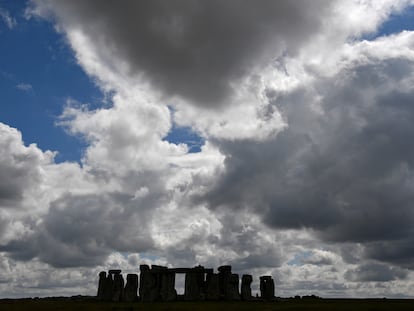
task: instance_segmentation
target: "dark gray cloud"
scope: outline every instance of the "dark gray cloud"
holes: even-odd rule
[[[109,254],[114,251],[125,252],[139,252],[153,249],[153,241],[148,229],[148,221],[151,214],[145,209],[154,207],[141,202],[126,194],[110,193],[111,194],[83,195],[67,195],[52,203],[48,213],[44,216],[41,226],[31,224],[33,233],[21,239],[12,241],[1,247],[2,251],[9,252],[14,259],[21,260],[29,260],[35,257],[56,267],[93,266],[104,262]]]
[[[385,282],[397,280],[406,278],[408,274],[407,270],[404,270],[397,267],[393,267],[379,263],[365,263],[354,269],[347,270],[344,276],[347,280],[355,282]]]
[[[244,141],[216,141],[217,145],[226,156],[225,164],[226,170],[220,180],[204,198],[212,209],[230,208],[236,210],[248,209],[262,215],[264,222],[271,227],[282,229],[311,228],[321,240],[332,242],[359,242],[366,246],[371,245],[363,255],[381,260],[396,262],[392,254],[404,255],[407,259],[413,256],[413,247],[407,247],[406,239],[411,236],[414,219],[412,204],[414,200],[413,192],[414,150],[410,140],[414,135],[414,110],[412,89],[404,87],[404,80],[412,77],[413,63],[407,59],[372,60],[364,65],[352,64],[329,79],[318,79],[313,88],[304,88],[288,94],[268,93],[271,100],[282,112],[289,126],[273,140],[264,142]],[[317,97],[323,98],[320,103],[323,113],[318,113],[312,108],[313,99]],[[375,247],[373,242],[385,242],[394,250],[389,252],[381,247]]]
[[[220,241],[218,241],[217,246],[222,249],[227,249],[238,254],[246,254],[230,261],[226,263],[233,266],[235,270],[248,271],[251,269],[257,267],[277,267],[281,265],[282,261],[282,255],[280,250],[275,247],[275,243],[270,242],[261,236],[261,230],[259,226],[252,224],[246,225],[242,217],[230,214],[225,214],[219,218],[222,225],[220,233],[221,237]]]
[[[411,269],[414,269],[414,247],[413,232],[411,231],[404,237],[399,239],[384,241],[379,241],[373,242],[368,244],[364,250],[364,255],[370,258],[382,261],[386,261],[391,263]]]
[[[16,159],[18,163],[10,163],[15,161],[8,159],[0,163],[0,207],[15,207],[17,203],[23,200],[24,192],[35,185],[41,178],[37,167],[36,166],[36,159],[33,161],[25,161],[24,156],[20,160]]]
[[[324,0],[309,1],[280,1],[264,0],[259,4],[247,0],[175,1],[136,1],[132,0],[120,2],[93,0],[91,1],[33,1],[41,7],[51,9],[60,24],[64,25],[66,29],[81,29],[94,43],[103,60],[118,59],[126,63],[132,75],[141,75],[167,95],[176,95],[189,99],[195,104],[216,105],[220,103],[229,95],[234,84],[253,69],[269,62],[283,51],[294,52],[316,32],[321,25],[323,15],[327,14],[333,2]]]

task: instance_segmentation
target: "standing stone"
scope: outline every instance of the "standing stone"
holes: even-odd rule
[[[99,278],[98,289],[97,296],[98,300],[104,300],[104,296],[106,281],[106,273],[107,272],[103,271],[99,273]]]
[[[123,277],[120,273],[120,272],[114,274],[113,286],[113,290],[112,301],[117,302],[121,301],[123,299],[124,289],[124,281]]]
[[[185,283],[184,300],[192,301],[193,300],[199,300],[200,296],[200,290],[198,282],[198,277],[197,273],[191,272],[189,272],[185,274]]]
[[[220,295],[220,299],[227,300],[228,300],[229,296],[227,292],[229,287],[229,282],[231,275],[231,266],[227,265],[223,266],[218,267],[219,274],[219,283]]]
[[[138,278],[137,274],[128,274],[127,276],[127,280],[124,291],[124,296],[123,301],[132,302],[137,301],[138,297],[137,295],[138,287]]]
[[[112,274],[108,273],[108,274],[105,280],[103,288],[103,300],[106,301],[110,301],[112,300],[113,292],[113,281]]]
[[[227,287],[226,300],[240,300],[239,285],[239,278],[238,274],[231,274],[228,281]]]
[[[160,292],[161,300],[164,301],[173,301],[177,300],[177,293],[174,287],[175,285],[175,273],[166,271],[161,273],[161,287]]]
[[[206,299],[209,300],[219,300],[220,296],[219,278],[219,274],[209,273],[206,278]]]
[[[243,301],[247,301],[252,300],[251,287],[252,280],[252,275],[248,275],[246,274],[242,276],[241,287],[241,298]]]
[[[153,301],[163,301],[163,298],[168,298],[166,297],[169,295],[169,291],[167,286],[164,291],[166,292],[162,293],[163,288],[162,290],[163,275],[168,272],[168,268],[164,266],[154,265],[152,265],[150,270],[152,274],[155,281],[155,283],[153,287],[151,296],[152,296]]]
[[[156,286],[156,278],[154,274],[150,270],[148,265],[140,265],[140,286],[139,290],[140,300],[144,302],[154,302],[158,298],[158,294]]]
[[[261,298],[266,300],[270,300],[274,299],[275,295],[274,293],[275,291],[274,282],[271,276],[261,276],[260,279],[260,286]]]
[[[205,290],[204,271],[204,267],[198,266],[193,268],[185,274],[185,285],[184,300],[205,300]]]
[[[147,276],[149,272],[149,266],[147,265],[140,265],[139,287],[139,298],[142,302],[143,300],[143,298],[146,293],[148,280],[147,281]]]

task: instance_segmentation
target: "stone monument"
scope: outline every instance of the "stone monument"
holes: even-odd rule
[[[249,275],[245,274],[242,276],[241,287],[241,298],[243,301],[247,301],[252,300],[251,288],[251,284],[253,280],[252,275]]]
[[[128,274],[127,276],[127,280],[124,291],[124,297],[123,301],[129,302],[133,302],[138,300],[137,292],[138,290],[138,275],[136,274]]]
[[[265,300],[270,300],[274,299],[275,295],[275,291],[274,282],[271,276],[261,276],[260,279],[260,286],[261,298]]]

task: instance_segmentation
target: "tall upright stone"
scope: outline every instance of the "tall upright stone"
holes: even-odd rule
[[[99,278],[98,289],[97,296],[98,300],[104,300],[104,296],[106,281],[106,273],[107,272],[103,271],[99,273]]]
[[[174,273],[167,270],[161,273],[161,285],[160,292],[161,300],[164,301],[173,301],[177,300],[177,293],[175,289],[175,273]]]
[[[122,301],[124,292],[124,280],[122,275],[119,271],[118,273],[114,273],[113,286],[112,301],[117,302]]]
[[[205,300],[205,288],[204,271],[204,267],[198,266],[193,268],[185,274],[185,286],[184,299],[189,301],[194,300]]]
[[[260,279],[260,286],[261,298],[265,300],[270,300],[274,299],[275,295],[275,289],[274,282],[271,276],[261,276]]]
[[[227,265],[222,266],[218,267],[219,274],[219,283],[220,295],[220,299],[225,300],[229,300],[229,296],[228,291],[230,278],[232,273],[231,272],[231,266]]]
[[[241,286],[241,298],[243,301],[247,301],[252,300],[251,285],[253,279],[251,275],[244,274],[242,277]]]
[[[209,300],[220,300],[220,296],[219,275],[214,273],[208,273],[206,277],[206,299]]]
[[[239,278],[238,274],[231,274],[227,285],[226,300],[232,300],[230,301],[240,300],[239,285]]]
[[[110,273],[108,273],[104,283],[103,290],[103,298],[102,300],[106,301],[110,301],[112,300],[114,283],[113,280],[113,275]]]
[[[164,266],[156,265],[152,265],[150,270],[155,280],[155,285],[153,288],[153,296],[156,302],[157,301],[169,301],[163,299],[168,299],[171,294],[170,292],[171,290],[170,286],[171,278],[166,277],[165,279],[164,275],[168,273],[168,268]],[[165,284],[163,284],[163,281],[165,281]],[[172,280],[175,282],[175,279]],[[172,286],[174,287],[174,283]]]
[[[146,293],[148,280],[147,279],[149,271],[149,266],[147,265],[140,265],[139,287],[139,300],[144,301],[143,298],[144,297]]]
[[[127,277],[127,281],[125,286],[124,293],[123,301],[129,302],[133,302],[138,300],[137,292],[138,290],[138,278],[137,274],[128,274]]]
[[[159,295],[157,284],[156,276],[153,274],[148,265],[140,265],[140,285],[139,292],[140,300],[144,302],[152,302],[156,301]]]

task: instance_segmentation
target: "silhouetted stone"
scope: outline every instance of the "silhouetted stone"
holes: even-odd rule
[[[113,292],[113,281],[112,274],[109,274],[109,272],[105,280],[103,288],[103,300],[106,301],[110,301],[112,300]]]
[[[127,276],[127,280],[124,291],[124,296],[123,300],[128,302],[132,302],[137,300],[138,298],[137,294],[138,288],[138,278],[137,274],[128,274]]]
[[[193,268],[169,268],[152,264],[151,268],[147,265],[140,265],[140,278],[139,283],[137,274],[128,274],[126,284],[124,288],[124,280],[120,270],[116,269],[109,270],[107,275],[104,271],[99,274],[98,294],[97,295],[99,300],[116,302],[121,301],[125,301],[132,302],[138,300],[137,291],[139,289],[139,296],[140,300],[145,302],[164,301],[175,301],[178,297],[175,288],[175,273],[185,273],[185,292],[181,299],[194,301],[205,300],[240,300],[241,296],[239,290],[239,275],[231,273],[231,266],[222,266],[218,268],[219,274],[214,274],[212,269],[206,269],[202,266],[198,266]],[[261,277],[261,287],[262,297],[269,299],[274,297],[274,284],[271,277]],[[243,300],[247,300],[251,299],[251,292],[250,285],[253,278],[249,275],[244,275],[242,279],[242,290]]]
[[[162,284],[164,276],[164,274],[168,273],[168,268],[164,266],[154,265],[152,265],[151,268],[150,272],[153,276],[155,280],[155,285],[153,289],[153,296],[156,302],[160,300],[164,302],[164,298],[167,299],[169,295],[171,295],[170,291],[169,287],[168,289],[169,284],[165,283],[165,292],[163,292]],[[166,282],[170,281],[167,277]],[[174,283],[173,286],[174,288]]]
[[[123,299],[124,289],[124,281],[123,276],[119,273],[115,273],[114,275],[113,286],[113,290],[112,301],[117,302],[122,300]]]
[[[220,299],[227,300],[232,300],[229,296],[228,290],[229,286],[229,282],[231,275],[231,266],[227,265],[223,266],[218,267],[219,275],[218,273],[219,279],[219,280]]]
[[[97,298],[100,300],[104,300],[104,296],[106,281],[106,273],[107,272],[103,271],[99,273],[99,280],[98,287]]]
[[[205,300],[205,281],[204,277],[205,271],[204,267],[198,266],[193,268],[188,272],[186,273],[185,278],[185,285],[184,300]]]
[[[143,296],[145,295],[145,290],[147,286],[147,282],[149,282],[146,280],[147,274],[149,271],[149,266],[147,265],[140,265],[140,269],[139,286],[139,296],[140,300],[143,300]]]
[[[226,300],[240,300],[239,285],[239,278],[238,274],[231,274],[228,281],[227,286]]]
[[[248,275],[246,274],[242,276],[241,287],[241,299],[245,301],[248,301],[252,299],[251,289],[251,285],[252,281],[253,280],[252,275]]]
[[[185,273],[183,274],[190,272],[190,271],[195,268],[168,268],[169,273],[170,272],[177,273]],[[200,269],[200,267],[202,268],[203,272],[208,274],[209,273],[213,273],[214,271],[214,269],[208,268],[204,268],[201,266],[197,266],[199,267],[195,267]]]
[[[167,271],[161,273],[161,287],[160,292],[161,300],[164,301],[173,301],[177,300],[177,293],[174,287],[175,285],[175,273]]]
[[[158,291],[156,285],[156,277],[151,272],[148,265],[140,265],[140,286],[139,290],[140,300],[144,302],[155,302],[158,297]]]
[[[274,282],[271,276],[261,276],[260,279],[260,286],[261,298],[267,300],[269,300],[274,299],[275,295],[275,291]]]
[[[219,276],[220,275],[212,273],[208,273],[206,279],[206,299],[209,300],[218,300],[220,297]]]
[[[224,266],[219,266],[217,270],[220,272],[218,273],[222,273],[231,274],[231,266],[229,265],[222,265]]]
[[[171,271],[166,267],[162,266],[154,265],[151,266],[151,270],[147,265],[141,265],[140,268],[141,272],[140,279],[141,286],[140,287],[140,295],[141,301],[147,302],[160,301],[175,301],[177,298],[177,294],[175,288],[175,273]]]

